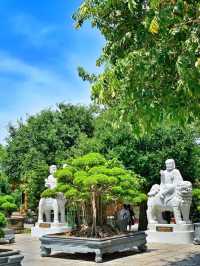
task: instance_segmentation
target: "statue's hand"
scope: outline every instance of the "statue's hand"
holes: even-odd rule
[[[45,179],[45,187],[49,187],[49,184],[48,179]]]
[[[164,177],[165,173],[162,169],[160,172],[161,177]]]

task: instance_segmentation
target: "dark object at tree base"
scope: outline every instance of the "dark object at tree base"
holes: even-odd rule
[[[24,257],[24,256],[20,254],[20,251],[16,251],[6,250],[2,249],[1,251],[0,249],[0,265],[5,266],[19,266],[23,265],[21,263]]]
[[[194,223],[194,239],[193,244],[198,245],[200,245],[200,223]]]
[[[145,232],[134,232],[136,233],[131,232],[126,234],[110,237],[100,239],[90,238],[68,237],[62,234],[50,235],[46,235],[40,238],[41,244],[41,256],[43,257],[51,255],[51,252],[61,252],[73,254],[76,253],[96,253],[95,262],[99,263],[103,261],[103,254],[108,253],[131,251],[138,247],[139,251],[143,252],[147,250],[146,243],[146,236]]]

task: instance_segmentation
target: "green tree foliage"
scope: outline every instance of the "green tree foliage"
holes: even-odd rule
[[[197,188],[193,189],[193,201],[191,215],[192,213],[192,218],[193,222],[199,222],[200,216],[200,189],[199,182],[197,182],[196,187]]]
[[[115,201],[134,203],[140,203],[146,199],[145,195],[141,193],[141,188],[143,180],[138,178],[134,172],[126,170],[126,169],[115,162],[106,160],[104,156],[98,153],[90,153],[83,156],[71,160],[66,168],[58,170],[56,174],[58,181],[58,186],[57,191],[65,193],[66,199],[70,202],[75,202],[82,207],[90,203],[92,207],[92,218],[93,235],[96,235],[96,225],[102,225],[103,221],[103,208],[105,211],[105,205],[109,202],[117,202]],[[47,193],[47,191],[43,193]]]
[[[136,137],[130,124],[126,122],[121,122],[116,126],[115,121],[115,117],[110,109],[109,111],[102,113],[96,120],[95,129],[93,138],[81,138],[75,147],[73,147],[75,153],[80,153],[81,148],[83,153],[88,150],[93,151],[97,151],[103,154],[108,158],[116,158],[128,169],[132,170],[146,180],[146,193],[152,185],[160,181],[160,170],[165,167],[164,163],[167,158],[174,158],[176,162],[177,168],[179,168],[184,178],[190,181],[194,184],[199,178],[200,174],[200,148],[195,142],[196,135],[198,137],[198,132],[191,128],[184,129],[177,127],[159,127],[151,132],[151,134],[146,134],[141,137]],[[87,148],[84,150],[85,145],[87,142]],[[92,143],[98,143],[98,149],[96,145]]]
[[[21,184],[21,188],[24,192],[28,192],[30,205],[33,208],[37,206],[41,191],[44,186],[44,180],[48,174],[48,166],[50,165],[59,163],[71,155],[69,151],[70,149],[75,143],[80,134],[83,133],[87,136],[91,136],[93,132],[93,109],[82,106],[78,106],[59,104],[55,111],[49,109],[45,110],[38,114],[27,118],[27,121],[18,123],[17,127],[10,126],[9,132],[10,134],[7,141],[6,150],[7,154],[4,160],[3,167],[12,185],[12,189],[17,189]]]
[[[128,169],[132,170],[146,180],[142,188],[144,193],[148,192],[153,184],[160,182],[160,170],[165,168],[165,160],[169,158],[174,158],[176,162],[176,166],[180,169],[184,179],[192,182],[194,187],[198,187],[196,184],[199,179],[200,173],[200,147],[195,142],[195,138],[200,134],[191,128],[183,129],[180,127],[160,127],[151,131],[151,134],[145,134],[141,137],[136,137],[130,124],[126,122],[121,122],[116,125],[115,114],[114,116],[112,110],[108,110],[100,115],[96,120],[95,129],[93,138],[82,137],[73,149],[75,154],[85,155],[88,150],[92,151],[99,152],[105,155],[107,159],[116,158]],[[145,204],[141,204],[141,211],[140,224],[142,229],[146,227],[145,220]],[[198,213],[196,205],[193,206],[196,218]]]
[[[74,16],[77,28],[81,27],[84,22],[89,20],[93,27],[97,27],[104,37],[106,43],[101,55],[97,61],[97,65],[105,64],[104,72],[95,78],[92,87],[92,97],[102,104],[113,107],[117,115],[118,121],[123,118],[131,122],[135,129],[137,134],[141,133],[163,122],[170,124],[178,123],[182,125],[192,122],[199,118],[200,110],[199,102],[200,96],[199,90],[200,86],[200,5],[199,0],[108,0],[84,0],[82,4]],[[80,74],[85,79],[87,79],[88,74],[82,70]]]
[[[1,144],[0,146],[0,194],[2,193],[4,194],[9,192],[9,185],[8,178],[4,172],[3,167],[3,163],[5,159],[6,155],[6,150]]]
[[[17,209],[17,205],[15,203],[15,199],[10,195],[1,195],[0,198],[0,212],[2,212],[6,216],[10,216],[11,213]]]

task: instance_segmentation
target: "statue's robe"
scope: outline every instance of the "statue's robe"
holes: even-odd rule
[[[162,194],[164,194],[164,204],[166,205],[169,200],[174,197],[175,190],[178,184],[179,184],[184,181],[183,180],[182,176],[179,170],[177,169],[172,169],[174,170],[170,171],[165,170],[163,175],[161,175],[161,180],[160,189]]]
[[[57,186],[57,180],[53,175],[49,175],[47,179],[45,181],[45,186],[51,189],[55,189]]]

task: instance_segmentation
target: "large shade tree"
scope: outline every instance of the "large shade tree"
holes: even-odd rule
[[[98,65],[104,64],[105,70],[98,76],[90,75],[80,68],[79,73],[83,78],[93,82],[92,89],[92,96],[98,102],[107,106],[112,106],[117,114],[117,117],[122,119],[126,118],[131,122],[135,129],[137,134],[142,133],[147,130],[164,121],[166,124],[178,123],[182,125],[195,121],[200,116],[200,107],[199,105],[200,95],[200,5],[199,0],[88,0],[84,0],[82,4],[74,16],[77,28],[82,26],[85,21],[89,20],[93,27],[97,27],[104,37],[106,43],[101,55],[97,62]]]
[[[147,193],[153,184],[160,183],[160,170],[165,168],[164,161],[170,157],[175,159],[177,168],[180,169],[184,179],[191,181],[194,185],[198,186],[200,173],[200,147],[196,143],[195,138],[199,135],[198,131],[191,128],[184,129],[177,127],[170,128],[166,127],[160,127],[152,131],[151,134],[146,134],[141,137],[136,137],[130,124],[123,121],[116,126],[115,119],[111,110],[110,110],[100,115],[96,120],[95,129],[93,138],[89,138],[85,136],[81,135],[77,143],[73,148],[73,153],[79,155],[84,155],[89,151],[100,152],[106,156],[106,158],[116,158],[128,169],[132,170],[145,179],[145,186],[143,186],[143,192]],[[140,215],[140,228],[144,229],[146,225],[145,213],[146,203],[140,205],[141,210]]]
[[[3,194],[8,193],[9,189],[9,185],[8,178],[4,172],[3,166],[5,158],[6,158],[6,150],[1,144],[0,147],[0,195]]]
[[[44,180],[48,174],[48,166],[52,164],[56,164],[71,156],[69,150],[75,143],[81,133],[91,136],[93,132],[93,109],[82,106],[78,106],[59,104],[56,110],[45,110],[38,114],[28,117],[27,121],[23,122],[20,121],[17,126],[10,126],[9,131],[9,136],[7,140],[6,151],[6,155],[3,161],[3,168],[8,177],[14,191],[21,186],[21,189],[29,195],[30,207],[36,207],[39,199],[42,188],[44,185]]]

